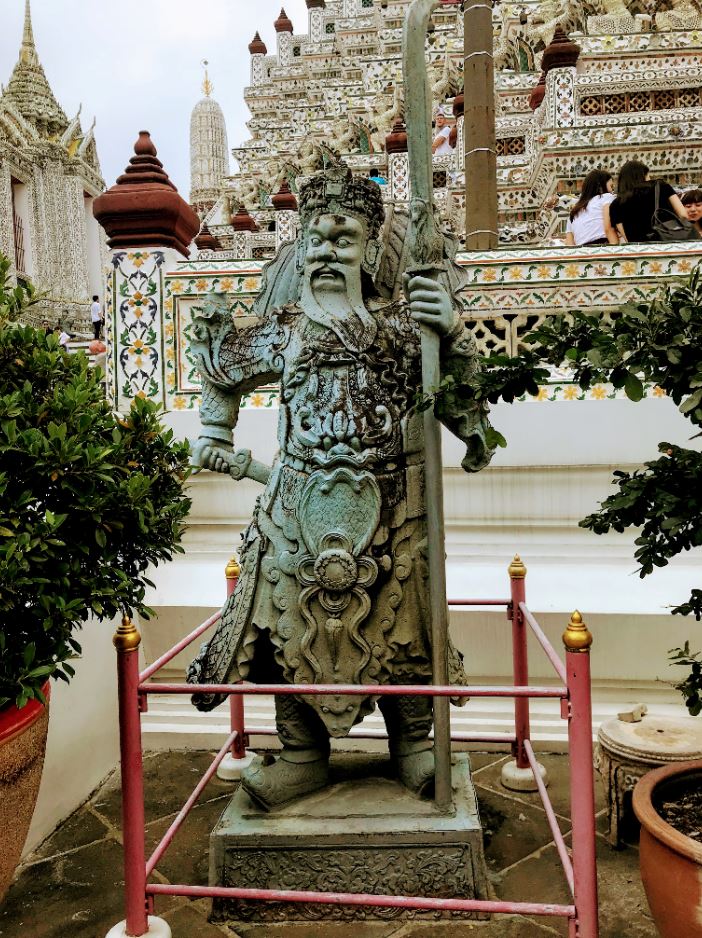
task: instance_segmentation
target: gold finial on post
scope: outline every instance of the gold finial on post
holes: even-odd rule
[[[591,634],[584,622],[581,614],[576,609],[571,616],[567,627],[563,634],[563,640],[566,650],[574,652],[589,652],[593,639]]]
[[[134,624],[129,617],[124,615],[121,623],[113,637],[113,643],[118,653],[124,653],[138,649],[141,642],[141,635]]]
[[[241,572],[241,568],[236,554],[234,554],[225,567],[225,576],[227,580],[238,579]]]
[[[209,79],[208,70],[208,60],[204,59],[200,62],[204,69],[205,77],[202,86],[202,90],[206,97],[210,97],[213,90],[213,85]]]
[[[508,568],[508,573],[511,579],[523,579],[526,577],[527,569],[525,565],[518,554],[515,555]]]

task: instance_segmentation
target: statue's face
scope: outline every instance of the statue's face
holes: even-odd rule
[[[332,293],[347,292],[354,282],[360,283],[361,268],[366,242],[366,234],[364,226],[359,220],[350,216],[337,214],[322,214],[311,220],[308,230],[304,272],[314,293]]]

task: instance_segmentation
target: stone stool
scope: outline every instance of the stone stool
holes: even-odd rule
[[[594,765],[601,777],[606,792],[609,827],[606,838],[615,849],[622,844],[621,834],[634,829],[636,824],[631,805],[632,792],[638,780],[650,770],[664,764],[702,758],[702,720],[691,717],[672,719],[646,715],[638,722],[626,722],[619,719],[610,719],[600,726]]]

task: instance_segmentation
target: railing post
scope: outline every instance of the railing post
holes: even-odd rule
[[[108,931],[107,938],[121,938],[125,936],[157,938],[170,938],[171,932],[166,921],[147,914],[146,882],[144,794],[139,685],[139,658],[140,634],[129,618],[125,616],[112,639],[117,651],[118,702],[120,735],[122,814],[126,919]]]
[[[246,744],[244,702],[243,695],[234,694],[229,696],[230,720],[231,730],[237,734],[233,741],[231,751],[222,761],[217,770],[217,777],[226,781],[239,780],[243,770],[250,765],[254,757],[254,753],[247,751]],[[225,572],[228,599],[233,594],[236,588],[240,574],[240,565],[235,554],[226,565]]]
[[[595,808],[594,795],[590,657],[592,637],[579,612],[575,610],[563,635],[566,652],[566,667],[569,705],[568,724],[570,767],[570,787],[574,885],[578,938],[599,938],[597,890]]]
[[[526,624],[519,604],[525,602],[525,581],[527,569],[517,553],[508,568],[511,602],[507,611],[512,623],[513,673],[515,686],[524,686],[529,684]],[[502,784],[511,790],[526,791],[536,791],[537,787],[524,746],[524,739],[530,739],[530,701],[528,697],[517,697],[514,702],[516,739],[513,749],[514,760],[503,765],[501,775]],[[546,771],[543,766],[539,765],[544,782],[547,783]]]

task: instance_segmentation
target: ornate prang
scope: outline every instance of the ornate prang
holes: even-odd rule
[[[141,642],[141,635],[132,621],[125,615],[123,617],[120,625],[113,636],[113,643],[118,653],[124,653],[136,650],[139,646]]]
[[[24,316],[24,323],[37,327],[63,325],[70,332],[89,331],[89,299],[96,289],[91,260],[100,268],[101,235],[86,221],[86,204],[104,189],[94,136],[94,121],[82,128],[80,107],[70,120],[53,93],[43,69],[35,43],[29,0],[25,2],[24,25],[18,57],[7,83],[0,87],[0,252],[7,255],[12,264],[10,276],[32,281],[40,298]],[[7,73],[0,76],[5,83]]]
[[[584,622],[580,613],[576,610],[572,614],[568,625],[563,634],[563,641],[565,646],[568,651],[577,652],[588,652],[593,641],[592,636]]]

